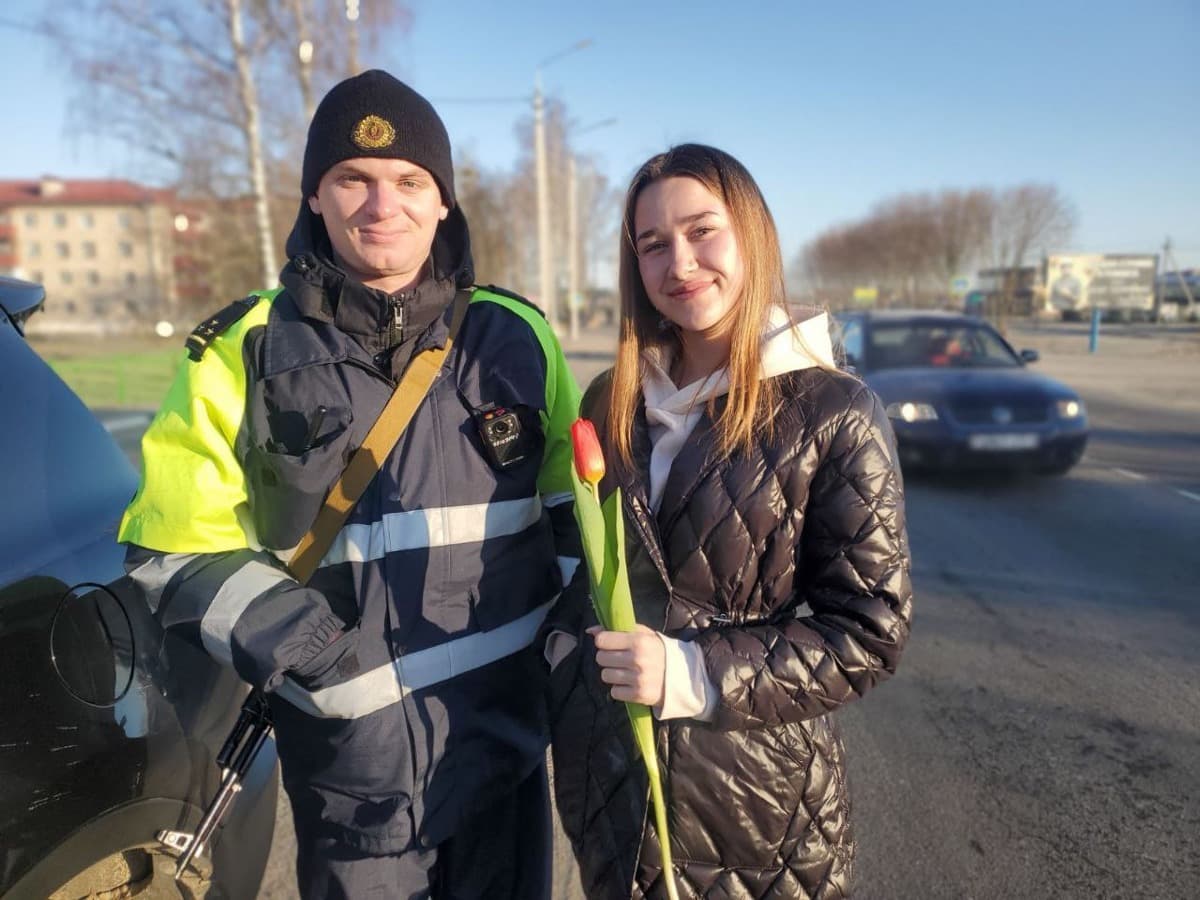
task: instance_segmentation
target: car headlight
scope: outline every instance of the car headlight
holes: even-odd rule
[[[895,402],[887,405],[886,412],[890,418],[902,420],[909,423],[921,421],[931,421],[939,419],[936,410],[932,405],[926,403],[904,402]]]
[[[1056,402],[1056,410],[1059,417],[1065,419],[1074,419],[1083,417],[1085,414],[1085,408],[1083,402],[1079,400],[1072,399],[1068,400],[1060,400]]]

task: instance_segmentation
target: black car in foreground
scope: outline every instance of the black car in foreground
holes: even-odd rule
[[[161,831],[191,832],[220,780],[214,759],[238,713],[247,687],[194,646],[164,634],[123,575],[123,548],[115,542],[116,525],[137,484],[137,474],[103,426],[23,339],[22,323],[43,301],[41,286],[0,277],[0,863],[0,895],[5,898],[180,897],[172,878],[176,854],[157,840]],[[269,743],[256,761],[223,830],[185,876],[183,896],[253,898],[257,892],[271,845],[276,809],[275,751]]]
[[[1037,361],[1036,350],[1015,351],[985,320],[958,314],[931,312],[839,312],[840,342],[846,365],[856,371],[883,400],[895,431],[902,465],[919,468],[979,467],[1027,469],[1046,474],[1063,475],[1082,458],[1088,435],[1086,411],[1078,395],[1060,382],[1030,371],[1027,364]]]

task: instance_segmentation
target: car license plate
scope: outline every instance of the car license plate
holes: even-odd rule
[[[982,433],[971,435],[968,440],[971,449],[985,451],[1016,451],[1034,449],[1039,446],[1039,436],[1035,433]]]

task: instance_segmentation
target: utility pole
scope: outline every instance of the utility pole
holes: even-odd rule
[[[1164,268],[1168,271],[1174,271],[1179,284],[1188,303],[1188,317],[1194,314],[1197,300],[1192,293],[1186,279],[1180,270],[1173,255],[1171,239],[1168,235],[1164,242],[1163,251],[1163,260]]]
[[[567,150],[568,158],[567,205],[568,213],[568,277],[569,335],[572,340],[578,339],[579,323],[579,302],[582,291],[581,282],[587,282],[586,263],[581,264],[580,255],[580,223],[578,195],[578,177],[576,157],[568,142]],[[573,130],[570,135],[575,138],[580,135],[616,123],[616,118],[608,118],[583,128]]]
[[[539,301],[543,307],[552,329],[558,329],[554,278],[551,251],[549,204],[549,181],[545,126],[545,104],[542,88],[541,74],[543,69],[567,55],[590,46],[592,42],[590,38],[578,42],[544,60],[536,67],[533,100],[538,232],[539,288],[540,294]]]
[[[572,341],[577,340],[579,331],[579,311],[580,273],[578,247],[579,237],[577,167],[575,154],[568,151],[567,213],[568,219],[568,294],[567,298],[569,309],[569,336]]]
[[[553,330],[557,331],[557,322],[554,283],[551,258],[549,208],[549,183],[545,128],[544,100],[541,84],[540,68],[536,73],[533,100],[534,122],[538,246],[539,272],[539,301]]]

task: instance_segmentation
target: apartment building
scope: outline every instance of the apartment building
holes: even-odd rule
[[[159,319],[170,318],[176,304],[180,238],[189,230],[188,215],[177,211],[174,194],[122,180],[75,180],[46,177],[36,180],[0,180],[0,273],[44,284],[47,296],[45,311],[29,320],[30,333],[102,334],[151,327]]]

